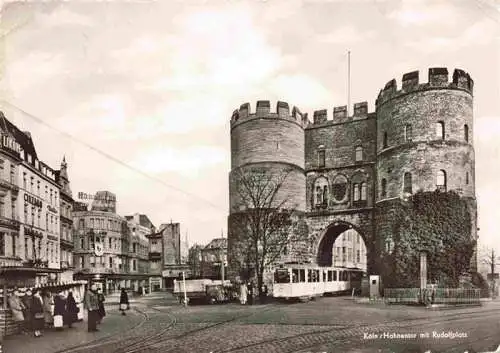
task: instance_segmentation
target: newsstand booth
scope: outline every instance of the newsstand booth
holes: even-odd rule
[[[8,294],[16,288],[20,289],[33,288],[45,290],[53,294],[57,293],[61,291],[66,292],[72,291],[75,300],[80,310],[78,317],[79,321],[83,319],[83,300],[86,281],[61,281],[59,276],[60,270],[56,269],[13,266],[14,267],[0,267],[0,337],[16,334],[20,332],[20,326],[13,320],[11,311],[8,305]]]

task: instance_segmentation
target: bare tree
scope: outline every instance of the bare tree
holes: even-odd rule
[[[500,257],[497,252],[493,249],[485,249],[482,256],[481,263],[488,266],[491,275],[490,282],[491,280],[491,285],[492,297],[495,297],[495,285],[496,281],[495,278],[495,274],[496,266],[500,264]]]
[[[238,231],[237,245],[239,256],[239,266],[245,277],[250,277],[252,271],[256,275],[259,294],[261,294],[264,274],[265,270],[274,264],[287,248],[290,243],[302,239],[305,233],[301,227],[305,224],[300,221],[300,215],[294,211],[296,205],[292,204],[282,188],[290,176],[291,170],[285,170],[277,172],[264,168],[249,168],[235,170],[236,194],[239,198],[237,206],[240,212],[233,215],[234,229]]]

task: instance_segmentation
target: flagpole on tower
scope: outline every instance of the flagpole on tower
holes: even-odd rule
[[[350,84],[351,86],[350,71],[350,51],[348,51],[348,68],[347,87],[347,113],[348,117],[350,116],[351,106],[351,100],[350,93],[351,89]]]

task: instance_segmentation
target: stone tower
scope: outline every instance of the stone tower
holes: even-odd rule
[[[432,191],[439,189],[446,191],[454,190],[468,200],[473,221],[472,230],[473,238],[477,237],[475,186],[475,163],[473,141],[473,81],[468,74],[461,70],[455,69],[450,83],[447,68],[430,68],[428,74],[428,83],[420,83],[418,70],[403,75],[401,88],[397,89],[396,80],[391,80],[379,94],[376,103],[377,125],[377,182],[376,205],[381,208],[390,208],[391,201],[419,191]],[[389,232],[384,230],[389,219],[385,220],[378,218],[377,223],[377,236],[380,242],[385,242]],[[473,258],[474,268],[476,263]]]
[[[276,112],[270,112],[270,101],[258,101],[255,113],[251,113],[249,103],[244,104],[233,113],[231,120],[231,171],[229,175],[230,195],[230,213],[228,221],[228,247],[229,257],[238,255],[231,253],[238,235],[238,229],[231,220],[245,209],[239,191],[238,176],[255,168],[260,168],[266,170],[272,175],[278,175],[286,170],[290,171],[283,185],[279,190],[276,199],[276,204],[286,199],[285,208],[292,208],[298,211],[305,211],[306,185],[304,167],[305,145],[304,127],[308,124],[307,115],[302,115],[298,109],[294,107],[291,113],[287,102],[277,102]]]

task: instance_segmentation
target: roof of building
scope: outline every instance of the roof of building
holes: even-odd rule
[[[37,159],[37,156],[34,144],[32,140],[30,132],[23,132],[6,118],[4,114],[0,110],[0,126],[1,130],[13,136],[23,149],[25,151],[29,154],[33,156],[34,159]]]
[[[227,238],[215,238],[210,241],[210,243],[205,246],[205,249],[218,248],[226,248],[227,246]]]
[[[149,228],[154,228],[154,225],[148,217],[147,215],[143,214],[135,214],[139,216],[139,224],[142,226]],[[135,215],[130,215],[132,216],[125,216],[125,219],[129,221],[133,220]]]

